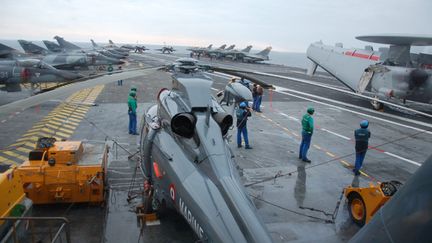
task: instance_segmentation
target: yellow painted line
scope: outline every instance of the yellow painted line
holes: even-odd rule
[[[38,131],[27,133],[21,136],[24,137],[33,136],[38,134],[41,129],[38,129]]]
[[[69,129],[74,130],[76,129],[76,125],[73,125],[63,124],[62,127],[65,128]]]
[[[78,125],[79,121],[80,123],[82,119],[78,119],[69,117],[68,120],[70,120],[77,123]]]
[[[329,152],[326,152],[327,156],[328,154],[329,156],[335,158],[333,157],[337,157],[335,155]]]
[[[30,149],[22,147],[19,147],[15,149],[17,150],[25,153],[28,153],[33,150],[31,149]]]
[[[41,129],[43,131],[47,133],[54,133],[57,131],[49,129],[45,127]]]
[[[56,130],[60,128],[60,126],[56,126],[49,123],[48,124],[47,122],[46,127],[48,127],[52,129]]]
[[[63,132],[66,133],[72,134],[75,132],[72,130],[68,130],[63,128],[59,128],[58,130]]]
[[[351,166],[351,164],[344,160],[341,160],[339,161],[349,167]]]
[[[85,117],[85,115],[81,115],[81,116],[74,114],[72,114],[69,116],[77,119],[83,119],[81,118]]]
[[[33,142],[27,142],[22,145],[24,145],[33,149],[35,148],[36,143],[35,142],[31,143]]]
[[[3,153],[15,158],[17,158],[24,161],[25,160],[27,160],[27,157],[21,155],[11,151],[3,151]]]
[[[36,141],[38,140],[38,137],[34,136],[30,137],[27,137],[21,138],[17,140],[18,142],[21,141],[25,141],[29,140]]]
[[[62,120],[58,118],[54,118],[54,120],[65,123],[66,124],[71,124],[77,126],[80,124],[69,120]]]
[[[45,124],[41,124],[39,125],[34,125],[33,128],[37,128],[45,126],[43,125]]]
[[[70,134],[66,134],[61,132],[56,132],[56,134],[54,135],[58,136],[56,135],[64,137],[65,138],[69,138],[70,136]]]
[[[51,124],[52,124],[60,126],[63,124],[61,122],[57,122],[57,121],[52,120],[48,122]]]
[[[39,130],[42,128],[33,128],[35,129],[31,129],[27,131],[28,133],[33,132],[41,131]]]
[[[3,162],[9,160],[5,158],[3,158],[5,157],[0,156],[0,162]]]
[[[66,119],[69,117],[66,115],[60,114],[56,114],[53,119],[57,117],[57,118],[60,117]]]
[[[313,146],[318,149],[321,150],[321,147],[317,145],[314,144]]]
[[[26,141],[20,141],[22,142],[18,142],[10,145],[7,147],[13,147],[20,146],[26,143],[24,142]]]

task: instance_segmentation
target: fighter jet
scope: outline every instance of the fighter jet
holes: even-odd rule
[[[89,49],[87,50],[80,47],[72,43],[65,40],[62,37],[56,36],[53,38],[56,39],[59,45],[65,52],[72,53],[85,53],[94,56],[98,56],[98,54],[100,54],[108,58],[115,59],[117,59],[117,61],[122,58],[126,57],[129,53],[120,53],[116,51],[112,52],[112,51],[103,50],[94,48],[93,50]],[[108,60],[112,62],[115,60]],[[102,59],[104,58],[100,58],[98,59]]]
[[[67,82],[78,79],[83,77],[82,75],[75,73],[63,70],[59,70],[44,62],[36,59],[27,59],[23,60],[0,60],[0,84],[5,85],[6,91],[11,92],[16,92],[21,91],[21,84],[25,84],[27,83],[32,85],[32,88],[36,84],[47,82]]]
[[[324,45],[323,43],[319,42],[311,44],[307,51],[307,56],[313,63],[308,73],[312,76],[319,65],[354,92],[361,94],[370,99],[372,104],[375,109],[381,109],[384,102],[394,103],[402,105],[411,105],[415,106],[420,105],[419,110],[425,103],[429,108],[432,103],[432,84],[431,55],[421,53],[416,61],[411,58],[410,51],[411,46],[421,46],[432,45],[432,37],[426,36],[377,35],[379,36],[360,36],[355,38],[360,40],[383,44],[389,44],[391,48],[378,51],[374,51],[370,45],[363,49],[346,49],[339,43],[335,46]]]
[[[212,49],[212,44],[211,44],[207,47],[191,47],[187,49],[187,50],[192,52],[193,54],[198,55],[200,56],[204,54],[204,52]]]
[[[85,53],[63,53],[65,52],[49,54],[45,56],[39,55],[30,55],[22,53],[10,47],[0,44],[0,58],[17,59],[22,59],[35,58],[39,59],[48,64],[56,68],[61,69],[69,70],[82,69],[87,69],[91,66],[97,66],[115,64],[122,64],[125,62],[120,60],[109,58],[97,53],[93,54]]]
[[[233,118],[222,108],[211,94],[212,80],[197,71],[184,73],[187,68],[184,66],[172,76],[172,90],[161,89],[157,97],[157,104],[149,108],[144,117],[144,123],[141,129],[141,140],[140,144],[142,173],[146,176],[144,202],[149,212],[167,207],[175,208],[186,220],[201,241],[210,242],[272,242],[269,234],[241,183],[233,161],[234,156],[229,148],[227,138],[228,132],[233,123]],[[178,61],[178,65],[190,66],[190,70],[196,70],[192,61]],[[251,95],[249,90],[249,97],[238,97],[245,99],[250,99]],[[240,96],[242,92],[235,92]]]
[[[163,46],[162,48],[156,49],[154,50],[162,52],[164,54],[170,54],[175,51],[177,51],[171,46]]]
[[[250,45],[245,48],[239,51],[240,50],[232,50],[223,52],[223,57],[227,59],[236,60],[240,60],[241,57],[248,55],[252,47],[252,45]]]
[[[206,56],[213,58],[213,57],[217,57],[217,54],[222,51],[226,48],[226,44],[224,44],[218,48],[214,49],[204,50],[204,53],[202,53]]]
[[[270,60],[268,55],[272,49],[271,45],[263,50],[255,54],[241,53],[237,54],[237,59],[241,60],[244,62],[253,63],[257,62],[266,61]]]
[[[91,39],[91,40],[93,47],[94,50],[108,57],[119,59],[125,58],[129,55],[128,52],[120,52],[115,49],[111,47],[102,47],[95,43],[93,39]]]

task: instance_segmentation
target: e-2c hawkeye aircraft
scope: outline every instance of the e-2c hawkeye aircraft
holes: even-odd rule
[[[390,48],[380,48],[380,51],[374,51],[370,45],[363,49],[345,49],[340,42],[334,46],[325,45],[321,42],[311,44],[307,50],[307,56],[313,63],[308,72],[312,76],[318,65],[335,77],[353,91],[359,94],[364,94],[367,96],[362,96],[370,99],[372,104],[375,109],[382,109],[383,103],[390,104],[395,103],[399,105],[409,105],[414,108],[430,110],[432,102],[432,55],[421,53],[418,55],[413,55],[410,51],[410,46],[427,46],[432,45],[432,37],[428,36],[424,36],[380,35],[374,36],[358,36],[357,39],[370,42],[384,44],[389,44]]]
[[[271,238],[261,219],[257,215],[256,209],[241,183],[234,162],[234,156],[228,145],[227,136],[229,129],[233,123],[233,117],[221,107],[211,93],[212,80],[198,71],[193,59],[178,60],[172,67],[174,72],[171,90],[161,89],[157,97],[157,104],[149,108],[144,117],[144,122],[141,131],[141,142],[140,146],[142,173],[146,176],[145,186],[144,205],[149,210],[161,210],[164,206],[175,208],[187,221],[198,237],[203,242],[272,242]],[[249,89],[247,97],[235,97],[239,99],[247,100],[252,97]],[[244,92],[233,92],[240,95]],[[241,85],[243,89],[248,89]]]

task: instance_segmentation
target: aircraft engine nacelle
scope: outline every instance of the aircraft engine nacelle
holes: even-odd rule
[[[185,112],[183,113],[179,113],[174,116],[171,120],[171,130],[176,134],[183,137],[188,138],[192,138],[195,132],[196,120],[195,116],[194,115],[190,113]]]
[[[217,122],[221,129],[222,135],[223,136],[225,136],[232,125],[233,123],[233,118],[230,114],[222,112],[217,112],[219,113],[215,113],[212,115],[215,121]]]

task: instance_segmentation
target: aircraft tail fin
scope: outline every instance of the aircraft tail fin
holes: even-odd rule
[[[113,41],[111,40],[109,40],[109,44],[114,45],[115,45]]]
[[[49,51],[44,48],[39,46],[29,41],[23,40],[18,40],[19,43],[25,52],[31,54],[47,54],[48,52]]]
[[[235,45],[234,43],[233,45],[231,45],[227,48],[224,50],[230,50],[234,49]]]
[[[12,56],[13,56],[13,52],[18,51],[10,47],[0,43],[0,58],[8,58]]]
[[[227,44],[223,44],[223,45],[218,48],[218,49],[222,50],[225,49],[226,45]]]
[[[92,38],[91,40],[93,47],[97,48],[98,47],[99,47],[94,41]]]
[[[54,39],[56,39],[60,46],[61,47],[66,50],[77,50],[81,49],[81,48],[74,44],[72,44],[72,43],[65,40],[64,39],[64,38],[57,36],[55,36]]]
[[[214,44],[210,44],[207,48],[207,49],[211,49],[213,45]]]
[[[246,49],[241,50],[241,52],[249,53],[252,47],[252,45],[250,45],[245,48]]]
[[[51,41],[45,40],[43,40],[43,42],[49,51],[50,50],[52,52],[62,52],[63,50],[59,45]]]
[[[260,52],[256,53],[256,55],[264,57],[267,57],[268,59],[268,55],[272,49],[272,47],[270,46],[266,48]]]

